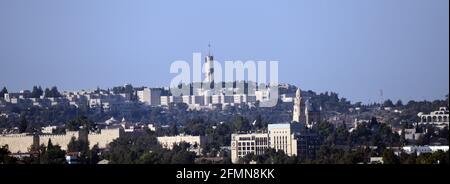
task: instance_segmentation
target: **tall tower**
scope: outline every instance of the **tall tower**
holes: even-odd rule
[[[311,104],[309,101],[309,100],[308,98],[305,102],[305,123],[308,128],[311,128],[312,126],[312,122],[313,124],[314,120],[311,116],[312,105]]]
[[[210,84],[214,83],[214,59],[211,53],[211,46],[212,45],[208,44],[209,49],[208,54],[205,58],[205,75],[206,81]]]
[[[302,100],[301,95],[301,91],[299,87],[296,92],[296,97],[294,101],[293,116],[293,120],[291,121],[295,122],[300,123],[301,119],[301,102]]]
[[[321,121],[321,113],[322,109],[320,106],[320,110],[317,110],[310,101],[308,98],[305,102],[305,123],[308,128],[312,128],[314,126],[319,122]]]

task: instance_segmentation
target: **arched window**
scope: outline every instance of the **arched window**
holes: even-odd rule
[[[433,116],[432,119],[433,122],[437,122],[436,119],[437,121],[437,117],[435,116]]]
[[[438,122],[442,122],[443,118],[442,120],[442,116],[438,116]]]

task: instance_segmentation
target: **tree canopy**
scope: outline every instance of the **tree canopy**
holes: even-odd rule
[[[4,98],[4,94],[8,93],[8,91],[6,87],[2,87],[4,88],[0,91],[0,98]]]

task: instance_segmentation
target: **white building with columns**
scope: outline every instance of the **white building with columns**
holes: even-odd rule
[[[449,126],[449,110],[446,108],[448,107],[440,107],[439,110],[435,111],[432,112],[428,114],[422,113],[423,112],[418,113],[418,117],[420,118],[419,124],[430,124],[435,125],[442,128],[442,127]]]

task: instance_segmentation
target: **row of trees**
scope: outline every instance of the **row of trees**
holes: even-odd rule
[[[0,89],[0,98],[4,98],[4,94],[8,93],[8,91],[6,87],[3,87],[1,91]]]
[[[384,165],[385,164],[449,164],[449,152],[439,151],[438,151],[431,153],[425,153],[418,155],[414,153],[413,154],[401,153],[397,155],[391,150],[385,149],[382,155]]]
[[[433,153],[426,153],[418,155],[416,154],[409,154],[402,152],[398,155],[395,154],[393,150],[389,149],[381,148],[377,150],[372,150],[368,148],[351,149],[349,150],[341,149],[331,146],[322,146],[318,153],[318,158],[314,160],[310,160],[299,157],[292,157],[288,156],[282,151],[277,151],[273,149],[267,149],[263,155],[258,155],[250,154],[239,160],[240,164],[248,164],[255,161],[258,164],[359,164],[363,163],[366,164],[370,163],[370,157],[382,157],[382,164],[449,164],[449,152],[438,151]]]
[[[45,93],[41,86],[33,86],[31,93],[25,94],[24,95],[25,98],[39,98],[43,95],[48,98],[52,97],[57,98],[55,97],[60,97],[62,96],[60,92],[58,90],[56,86],[54,86],[50,88],[46,88],[45,91]],[[4,98],[4,94],[8,93],[8,91],[6,87],[2,87],[4,88],[0,91],[0,98]]]
[[[36,146],[32,146],[31,151],[32,149],[33,155],[28,159],[31,159],[27,161],[32,164],[67,164],[65,156],[66,156],[66,152],[62,150],[60,146],[58,145],[53,145],[51,141],[52,140],[49,140],[47,146],[43,145]]]
[[[214,132],[218,130],[219,132],[226,131],[227,134],[231,135],[232,132],[244,132],[260,130],[267,129],[268,122],[262,119],[261,115],[257,115],[253,122],[250,122],[249,119],[239,115],[236,115],[229,120],[225,122],[216,122],[206,121],[200,118],[196,118],[187,120],[187,122],[183,124],[180,130],[176,124],[172,124],[168,129],[160,129],[156,132],[158,136],[159,135],[169,135],[171,136],[179,134],[180,132],[183,133],[196,136],[201,135],[201,136],[214,134]]]
[[[265,149],[265,154],[261,155],[248,154],[243,158],[239,160],[240,165],[241,164],[248,164],[254,162],[258,164],[295,164],[299,163],[298,157],[292,157],[288,156],[282,151],[281,150],[277,151],[274,149],[267,149],[266,151]]]
[[[323,144],[331,146],[338,145],[357,146],[361,145],[370,146],[379,146],[383,147],[394,146],[401,146],[402,142],[401,137],[397,134],[392,132],[392,129],[388,125],[380,123],[373,117],[368,123],[364,123],[360,124],[350,133],[344,124],[335,126],[325,121],[323,122],[319,122],[316,127],[312,130],[321,137]]]
[[[189,151],[190,145],[187,143],[182,143],[178,145],[173,146],[172,150],[163,149],[158,143],[156,137],[155,133],[148,130],[142,135],[138,136],[126,135],[115,140],[110,144],[110,149],[108,153],[106,153],[106,158],[113,164],[192,164],[195,162],[196,154],[193,152]]]
[[[196,155],[194,152],[188,151],[191,146],[191,145],[187,143],[182,143],[178,145],[173,145],[175,146],[171,149],[173,150],[161,149],[155,149],[143,154],[139,159],[138,162],[140,164],[194,164],[195,162]]]
[[[389,100],[385,100],[383,103],[383,107],[396,107],[400,108],[403,107],[403,102],[400,100],[398,100],[395,104],[394,106],[394,103],[391,101],[393,100],[387,99]]]
[[[81,116],[77,118],[66,123],[65,127],[70,131],[78,131],[82,128],[84,128],[92,132],[93,130],[94,132],[97,128],[96,125],[92,120],[88,119],[89,118],[85,116]]]
[[[42,86],[37,87],[39,86],[33,86],[32,92],[31,93],[29,97],[34,98],[40,98],[44,93],[44,92],[41,87]],[[48,89],[47,87],[47,91],[49,91]]]
[[[65,133],[66,129],[70,131],[77,131],[81,129],[82,128],[86,128],[90,131],[96,131],[97,127],[95,123],[84,116],[81,116],[77,118],[69,121],[65,124],[65,127],[60,129],[60,132],[56,132],[59,133]],[[40,133],[40,126],[36,124],[32,123],[27,120],[25,116],[22,116],[17,127],[19,132],[17,133]]]

